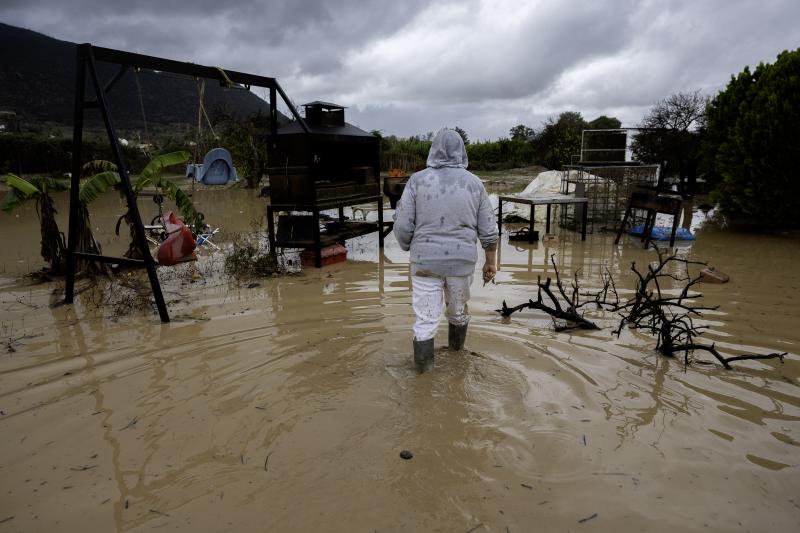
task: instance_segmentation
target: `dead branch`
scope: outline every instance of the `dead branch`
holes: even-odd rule
[[[537,280],[537,298],[510,308],[504,300],[501,309],[495,310],[505,317],[526,308],[542,310],[553,318],[556,331],[578,328],[595,330],[599,327],[579,313],[578,309],[587,304],[593,304],[599,309],[618,313],[619,323],[611,333],[619,337],[624,327],[643,330],[655,337],[657,351],[665,356],[673,357],[683,352],[685,364],[690,364],[690,355],[695,351],[704,351],[710,353],[727,369],[731,368],[730,363],[735,361],[777,359],[782,362],[787,353],[753,354],[726,357],[719,353],[714,344],[708,345],[696,341],[705,326],[696,324],[694,319],[702,317],[702,311],[717,310],[718,306],[704,306],[697,303],[703,294],[689,294],[690,289],[702,279],[700,275],[693,277],[689,274],[689,266],[708,266],[705,262],[692,261],[672,255],[665,255],[654,245],[658,259],[658,264],[648,264],[645,270],[639,269],[635,262],[631,262],[631,270],[636,278],[634,295],[621,303],[612,274],[607,269],[603,276],[603,287],[596,292],[581,292],[578,280],[578,272],[574,272],[570,295],[563,284],[553,254],[551,260],[555,273],[555,292],[552,287],[552,279],[548,277],[544,282]],[[685,284],[677,296],[669,296],[662,291],[662,284],[665,280]],[[677,274],[669,271],[674,266],[684,272]],[[568,322],[566,326],[559,326],[556,319]],[[581,302],[581,296],[590,298]]]
[[[568,295],[561,281],[557,267],[552,254],[551,261],[555,270],[556,282],[556,287],[561,297],[561,300],[551,288],[552,280],[549,276],[543,283],[538,277],[537,284],[538,289],[536,302],[529,298],[528,302],[509,308],[504,300],[501,309],[495,310],[503,316],[507,317],[516,312],[526,308],[535,309],[543,311],[555,319],[567,321],[568,326],[555,326],[558,331],[577,328],[595,330],[600,328],[577,312],[583,304],[578,303],[580,290],[576,271],[572,285],[572,296]],[[543,294],[547,296],[549,304],[544,301]]]
[[[737,356],[725,357],[720,354],[716,349],[714,344],[710,345],[696,344],[688,344],[684,345],[672,346],[669,355],[673,355],[680,352],[685,352],[685,361],[688,365],[688,357],[690,353],[696,350],[706,351],[710,353],[727,369],[731,369],[730,363],[735,361],[748,360],[764,360],[778,358],[782,364],[788,352],[764,354],[746,354]]]

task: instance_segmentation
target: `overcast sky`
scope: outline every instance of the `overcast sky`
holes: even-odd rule
[[[522,123],[538,130],[545,119],[566,110],[580,111],[588,121],[602,114],[619,117],[626,126],[634,126],[653,103],[674,92],[699,90],[713,95],[746,65],[773,62],[779,51],[800,47],[800,0],[527,0],[465,0],[433,2],[418,0],[294,0],[1,0],[0,21],[73,42],[83,42],[277,77],[296,105],[318,98],[348,106],[347,119],[365,129],[406,136],[458,124],[474,139],[492,139],[507,135],[510,127]]]

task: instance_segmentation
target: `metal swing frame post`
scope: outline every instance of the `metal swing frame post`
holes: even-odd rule
[[[218,67],[201,65],[100,47],[85,43],[76,46],[76,75],[74,109],[72,167],[69,214],[67,269],[64,303],[72,303],[74,298],[74,285],[77,260],[92,261],[122,265],[147,269],[153,294],[162,322],[169,322],[169,315],[155,269],[155,263],[151,255],[123,156],[114,125],[107,95],[131,67],[201,78],[217,80],[222,86],[248,89],[252,86],[268,88],[270,92],[270,140],[274,143],[277,130],[277,96],[281,98],[305,133],[309,133],[308,127],[275,78],[224,70]],[[121,186],[133,221],[135,245],[139,248],[144,259],[140,260],[121,257],[112,257],[75,251],[77,247],[77,232],[80,214],[79,191],[82,163],[82,139],[85,109],[100,109],[121,182]],[[105,85],[101,85],[96,66],[97,62],[117,64],[120,68]],[[95,95],[94,99],[86,101],[86,81],[87,73]]]
[[[146,269],[161,321],[165,323],[171,321],[156,272],[156,267],[148,246],[144,228],[130,181],[128,170],[126,166],[108,105],[107,93],[129,68],[123,64],[119,71],[105,87],[101,86],[91,45],[84,44],[77,47],[76,89],[73,140],[73,154],[70,196],[69,227],[65,303],[72,303],[74,296],[74,282],[77,259],[109,263],[122,264]],[[85,109],[98,107],[101,113],[111,148],[130,215],[133,220],[134,241],[143,259],[139,260],[76,252],[79,209],[79,191],[82,162],[81,155],[83,117]],[[96,96],[94,100],[85,101],[85,79],[87,71]]]

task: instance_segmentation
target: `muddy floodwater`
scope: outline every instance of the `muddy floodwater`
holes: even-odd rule
[[[0,218],[0,531],[328,531],[332,532],[731,531],[800,532],[800,240],[794,237],[726,232],[711,224],[695,224],[697,241],[679,243],[679,254],[709,263],[731,276],[728,285],[700,285],[705,304],[721,308],[704,314],[705,338],[726,354],[788,352],[787,360],[745,361],[723,370],[708,354],[697,353],[691,366],[655,354],[653,338],[643,333],[610,334],[617,317],[594,310],[586,312],[603,330],[555,332],[548,316],[528,309],[505,320],[493,311],[505,300],[512,306],[533,297],[536,277],[552,275],[551,253],[562,274],[576,272],[583,288],[597,290],[607,268],[621,289],[633,287],[630,263],[645,264],[655,255],[627,236],[616,246],[612,234],[594,233],[583,243],[577,233],[557,228],[558,242],[547,245],[510,244],[504,231],[496,285],[474,282],[467,352],[448,353],[446,322],[439,325],[435,371],[421,376],[414,372],[411,354],[412,313],[408,258],[391,235],[379,254],[376,234],[348,242],[349,261],[284,277],[236,281],[223,274],[221,254],[202,252],[198,262],[158,270],[173,322],[161,324],[153,307],[125,306],[119,295],[137,276],[113,282],[78,280],[75,305],[61,305],[63,281],[35,283],[22,275],[42,267],[34,206]],[[222,246],[235,235],[263,228],[264,202],[246,190],[198,191],[194,199],[209,221],[223,228],[215,240]],[[106,253],[119,253],[126,243],[112,234],[123,205],[110,194],[93,206],[92,221]],[[142,198],[143,219],[156,215],[156,205]],[[66,229],[66,203],[58,197],[59,224]]]

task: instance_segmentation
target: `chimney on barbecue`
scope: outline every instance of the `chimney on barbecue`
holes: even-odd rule
[[[312,126],[329,126],[336,127],[345,125],[344,107],[333,103],[318,101],[303,104],[305,112],[305,119],[308,124]]]

